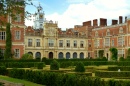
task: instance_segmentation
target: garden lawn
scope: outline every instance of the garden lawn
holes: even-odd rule
[[[28,81],[22,80],[13,78],[6,76],[4,76],[0,75],[0,79],[3,80],[4,80],[15,83],[21,83],[25,85],[26,86],[45,86],[43,85],[38,84]]]

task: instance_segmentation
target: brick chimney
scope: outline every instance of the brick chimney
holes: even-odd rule
[[[118,20],[114,20],[113,18],[112,23],[112,25],[114,25],[118,24]]]
[[[94,19],[93,22],[93,26],[98,26],[97,22],[99,21],[96,19]]]
[[[107,26],[107,19],[103,18],[100,18],[100,26]]]
[[[125,16],[125,24],[127,21],[127,16]]]
[[[123,17],[121,16],[119,16],[119,24],[121,24],[123,19]]]
[[[91,26],[91,21],[85,21],[87,22],[83,22],[83,26],[89,26],[87,27]]]

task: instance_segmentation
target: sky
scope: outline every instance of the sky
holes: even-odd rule
[[[39,2],[43,8],[45,14],[45,18],[48,20],[58,21],[58,27],[63,29],[64,31],[67,28],[73,28],[75,24],[76,25],[82,25],[83,22],[95,19],[103,18],[107,18],[108,25],[110,25],[112,19],[117,19],[120,17],[118,16],[123,16],[123,19],[125,19],[125,15],[126,16],[130,15],[130,0],[32,0],[33,3],[37,6],[38,6]],[[32,13],[34,13],[36,12],[36,8],[31,6],[27,6],[26,9],[28,11]],[[25,24],[28,26],[32,24],[28,22],[30,21],[26,21]]]

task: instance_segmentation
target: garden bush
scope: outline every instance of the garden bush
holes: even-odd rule
[[[22,55],[21,59],[25,59],[23,60],[29,59],[33,59],[33,56],[30,54],[26,53]]]
[[[46,66],[44,62],[39,62],[41,63],[36,63],[36,67],[39,69],[44,69],[42,68]]]
[[[59,70],[60,65],[59,64],[56,60],[53,60],[51,64],[50,65],[50,70]]]
[[[83,63],[82,62],[78,62],[75,68],[75,71],[78,72],[85,72],[85,68]]]
[[[7,74],[7,70],[5,66],[0,66],[0,75],[6,75]]]

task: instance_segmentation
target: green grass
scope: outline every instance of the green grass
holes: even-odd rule
[[[34,83],[28,81],[17,79],[6,76],[4,76],[0,75],[0,79],[3,80],[5,80],[11,82],[18,83],[22,83],[26,86],[45,86],[43,85],[42,85]]]

